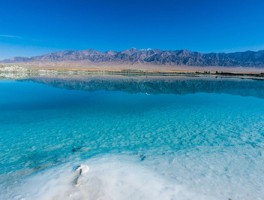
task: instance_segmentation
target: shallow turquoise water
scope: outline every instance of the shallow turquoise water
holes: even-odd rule
[[[43,84],[32,81],[0,81],[0,90],[0,199],[160,199],[233,199],[264,199],[264,99],[259,95],[251,95],[261,93],[264,86],[264,82],[258,81],[247,81],[249,88],[253,88],[251,92],[245,95],[247,88],[237,88],[235,93],[216,90],[208,92],[199,89],[201,85],[197,84],[198,92],[187,89],[183,95],[170,92],[147,93],[141,90],[136,90],[128,92],[122,89],[106,90],[100,87],[96,90],[82,90],[78,87],[69,89],[65,87],[53,87],[48,84]],[[83,178],[81,186],[77,187],[72,184],[75,174],[74,169],[81,163],[89,164],[90,170]],[[221,81],[225,84],[237,84],[236,81]]]

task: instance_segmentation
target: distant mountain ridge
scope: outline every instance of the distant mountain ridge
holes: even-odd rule
[[[260,51],[251,51],[228,53],[202,53],[186,50],[170,50],[148,49],[143,49],[139,50],[132,47],[131,49],[123,51],[109,51],[103,52],[95,50],[71,50],[51,53],[43,55],[31,57],[16,57],[12,59],[8,59],[1,62],[9,63],[32,62],[50,62],[73,61],[86,61],[94,63],[106,62],[113,63],[129,63],[133,64],[138,63],[147,63],[161,65],[175,65],[198,66],[225,66],[236,67],[240,66],[245,67],[264,67],[264,50]]]

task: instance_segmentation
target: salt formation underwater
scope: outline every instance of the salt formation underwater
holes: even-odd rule
[[[63,79],[36,79],[20,81],[0,81],[0,199],[31,200],[66,200],[98,199],[103,200],[141,200],[145,199],[164,200],[263,200],[264,193],[264,82],[255,80],[198,78],[170,79],[153,79],[139,80],[132,77],[121,79],[97,79],[68,81]]]

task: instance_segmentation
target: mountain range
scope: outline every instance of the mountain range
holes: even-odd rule
[[[247,67],[264,67],[264,50],[260,51],[251,51],[228,53],[203,53],[186,50],[170,50],[148,49],[140,49],[130,48],[132,49],[121,51],[109,51],[103,52],[95,50],[70,50],[58,52],[51,53],[43,55],[31,57],[15,57],[11,59],[6,59],[1,62],[8,63],[38,62],[51,62],[74,61],[87,61],[93,63],[129,63],[127,64],[147,63],[161,65],[170,65],[203,66],[213,66],[240,67],[238,66]]]

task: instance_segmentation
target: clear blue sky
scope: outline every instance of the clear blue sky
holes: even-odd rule
[[[15,56],[27,56],[36,55],[52,51],[71,49],[88,49],[90,48],[100,50],[121,50],[133,47],[138,48],[183,49],[205,52],[239,51],[264,49],[264,0],[258,0],[3,0],[2,0],[0,0],[0,59]]]

